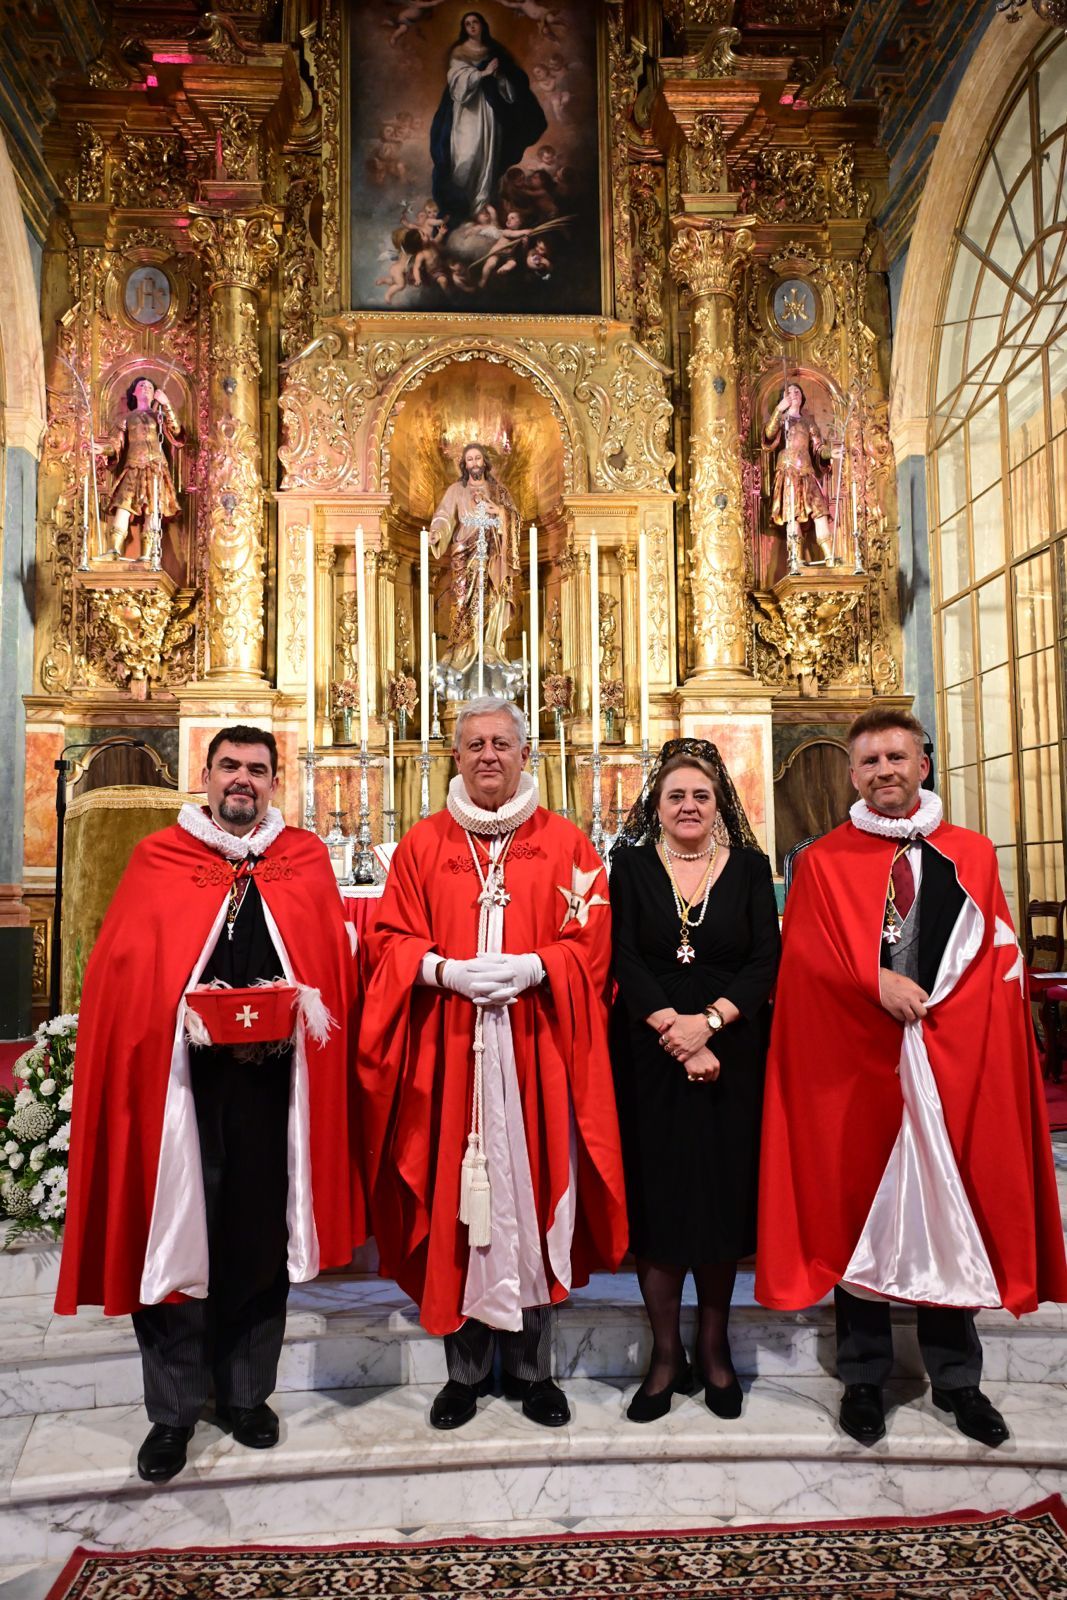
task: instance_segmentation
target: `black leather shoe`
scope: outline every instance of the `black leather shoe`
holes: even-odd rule
[[[521,1399],[523,1413],[532,1421],[546,1427],[557,1427],[565,1425],[570,1421],[570,1409],[563,1391],[550,1379],[532,1381],[517,1377],[505,1371],[503,1375],[503,1393],[508,1399]]]
[[[973,1386],[949,1390],[932,1389],[932,1399],[937,1409],[953,1412],[960,1432],[992,1448],[996,1448],[1008,1439],[1009,1431],[1002,1416],[980,1389]]]
[[[269,1405],[262,1403],[254,1407],[229,1406],[216,1408],[220,1422],[229,1427],[234,1439],[243,1446],[256,1449],[267,1449],[277,1444],[279,1436],[279,1419]]]
[[[450,1378],[432,1402],[430,1416],[431,1425],[437,1429],[448,1430],[458,1428],[473,1418],[476,1412],[476,1401],[479,1396],[489,1393],[492,1382],[491,1376],[487,1376],[477,1384],[472,1386]]]
[[[686,1362],[665,1388],[650,1392],[647,1387],[647,1378],[634,1395],[626,1412],[628,1419],[634,1422],[643,1423],[657,1420],[669,1412],[674,1394],[691,1394],[695,1382],[693,1370]]]
[[[859,1383],[846,1386],[840,1407],[839,1420],[841,1428],[858,1442],[864,1445],[872,1445],[885,1435],[885,1416],[882,1390],[879,1386],[867,1383]]]
[[[150,1483],[162,1483],[170,1480],[185,1467],[187,1459],[187,1445],[194,1432],[193,1427],[178,1427],[157,1423],[152,1426],[139,1450],[137,1458],[137,1470],[141,1479]]]
[[[740,1417],[743,1403],[743,1392],[736,1375],[729,1383],[722,1385],[706,1383],[704,1389],[704,1401],[709,1410],[720,1418],[730,1420]]]

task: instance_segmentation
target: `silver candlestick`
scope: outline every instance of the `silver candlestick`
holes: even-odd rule
[[[597,746],[591,755],[592,781],[592,817],[590,838],[594,848],[603,860],[605,850],[605,838],[602,822],[601,782],[602,772],[602,757]]]
[[[642,772],[642,793],[647,788],[649,773],[653,759],[649,747],[649,742],[646,737],[641,743],[641,750],[640,761]]]
[[[359,808],[356,841],[357,848],[352,870],[353,882],[358,885],[371,885],[381,880],[372,848],[372,838],[370,826],[368,771],[370,760],[367,749],[367,742],[362,740],[358,760],[360,777],[359,782]]]
[[[439,711],[439,697],[436,670],[432,680],[432,712],[430,732],[430,738],[435,740],[442,738],[442,728]]]
[[[383,837],[385,843],[394,843],[397,812],[393,807],[383,809]]]
[[[315,775],[318,758],[313,748],[308,747],[303,759],[305,771],[304,788],[304,810],[303,825],[305,829],[312,832],[316,832]]]
[[[539,745],[539,737],[535,734],[531,740],[531,750],[530,761],[531,773],[535,782],[539,784],[539,769],[541,761],[541,755]]]
[[[418,763],[420,775],[420,819],[428,817],[430,810],[429,787],[430,758],[428,741],[424,740],[421,744],[421,748]]]

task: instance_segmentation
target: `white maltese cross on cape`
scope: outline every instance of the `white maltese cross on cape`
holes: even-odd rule
[[[561,933],[573,919],[583,928],[587,925],[589,913],[593,906],[609,906],[608,900],[591,892],[594,883],[603,870],[602,865],[586,873],[575,864],[572,868],[572,883],[570,889],[558,884],[557,889],[564,897],[568,909],[560,928]]]

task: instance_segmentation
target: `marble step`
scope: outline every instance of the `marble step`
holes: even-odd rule
[[[831,1378],[776,1378],[758,1381],[749,1391],[741,1420],[726,1423],[709,1414],[699,1395],[675,1401],[670,1417],[640,1428],[622,1415],[633,1385],[577,1379],[568,1385],[574,1421],[562,1430],[539,1429],[503,1398],[482,1401],[475,1421],[453,1434],[434,1433],[427,1421],[433,1385],[279,1395],[282,1437],[274,1451],[248,1452],[207,1421],[197,1428],[185,1473],[155,1492],[135,1477],[135,1452],[146,1428],[140,1406],[109,1407],[0,1421],[0,1547],[26,1561],[60,1559],[79,1543],[109,1548],[398,1537],[416,1530],[482,1531],[491,1526],[670,1528],[684,1525],[906,1515],[966,1508],[1017,1508],[1067,1488],[1067,1385],[987,1384],[988,1393],[1007,1415],[1013,1437],[996,1453],[965,1439],[916,1383],[891,1384],[888,1437],[868,1451],[840,1434],[834,1423],[840,1388]]]
[[[292,1290],[277,1385],[278,1393],[443,1383],[445,1376],[443,1345],[420,1328],[413,1303],[394,1286],[376,1279],[332,1275]],[[97,1308],[83,1309],[76,1318],[54,1316],[49,1294],[0,1300],[0,1417],[135,1404],[142,1396],[140,1362],[129,1319],[104,1317]],[[559,1309],[555,1369],[561,1377],[628,1379],[644,1370],[651,1343],[635,1277],[627,1273],[598,1275]],[[821,1376],[834,1371],[833,1307],[825,1303],[800,1313],[772,1313],[754,1303],[751,1273],[739,1274],[730,1335],[737,1369],[743,1376]],[[1005,1313],[984,1313],[980,1318],[987,1377],[1003,1381],[1039,1382],[1067,1371],[1067,1308],[1047,1306],[1019,1322]],[[898,1366],[902,1377],[922,1375],[911,1318],[902,1311],[896,1339]],[[683,1329],[691,1343],[695,1327],[695,1307],[685,1306]]]

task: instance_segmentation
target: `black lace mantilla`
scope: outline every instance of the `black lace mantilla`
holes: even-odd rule
[[[612,855],[620,849],[639,845],[646,841],[658,841],[661,833],[659,818],[650,798],[657,776],[665,762],[677,755],[685,755],[698,758],[710,766],[718,778],[724,800],[719,812],[726,827],[729,844],[736,848],[761,849],[716,746],[705,740],[690,738],[678,738],[666,742],[653,763],[644,787],[631,809],[612,847]]]

